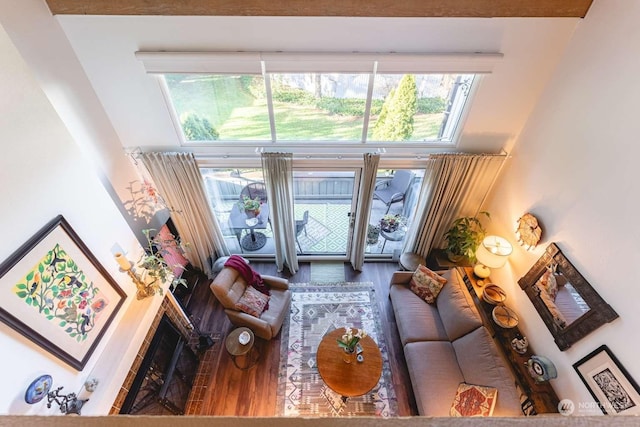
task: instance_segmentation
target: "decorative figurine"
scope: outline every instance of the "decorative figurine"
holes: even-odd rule
[[[557,377],[557,370],[554,364],[547,357],[534,355],[524,364],[527,366],[530,376],[535,379],[536,383],[544,382]]]
[[[518,334],[511,342],[511,345],[514,350],[515,351],[519,354],[524,354],[527,352],[528,346],[528,342],[527,338],[522,336]]]
[[[59,406],[60,412],[64,413],[65,415],[74,414],[80,415],[81,408],[83,407],[84,403],[90,399],[78,399],[75,393],[70,393],[66,395],[60,394],[60,391],[64,388],[61,386],[54,390],[47,393],[47,400],[48,398],[47,408],[51,408],[52,402],[56,402]]]
[[[94,392],[97,387],[99,383],[99,380],[96,378],[89,378],[84,384],[85,390],[88,392]]]

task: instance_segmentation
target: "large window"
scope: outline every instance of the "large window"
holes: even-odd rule
[[[164,74],[167,90],[184,142],[241,141],[349,142],[416,143],[454,143],[456,129],[463,115],[474,79],[475,74],[418,74],[338,73],[265,73],[260,75],[196,74]]]

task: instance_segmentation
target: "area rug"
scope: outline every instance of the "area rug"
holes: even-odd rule
[[[310,283],[337,283],[345,281],[344,262],[311,262],[310,267]]]
[[[303,416],[324,417],[353,416],[370,416],[389,417],[397,414],[397,403],[393,386],[387,348],[380,322],[380,317],[373,284],[369,282],[360,283],[344,282],[336,285],[290,284],[292,299],[290,313],[283,325],[281,354],[278,389],[278,416],[295,417]],[[334,392],[325,385],[318,372],[315,359],[318,345],[325,334],[337,328],[345,326],[364,329],[378,345],[381,351],[383,360],[383,370],[378,385],[366,395],[350,398],[344,403],[339,394]]]

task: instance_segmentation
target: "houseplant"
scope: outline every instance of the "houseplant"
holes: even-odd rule
[[[474,217],[461,217],[454,220],[450,228],[445,232],[444,237],[446,241],[446,252],[449,259],[453,262],[458,262],[465,257],[469,258],[472,262],[475,261],[475,251],[487,232],[477,216],[482,215],[491,218],[488,212],[483,211]]]
[[[345,355],[343,359],[346,363],[351,363],[353,357],[356,353],[356,347],[359,341],[367,336],[367,332],[362,329],[353,330],[349,327],[345,327],[345,332],[342,336],[341,339],[337,339],[338,346],[344,349]]]
[[[146,285],[147,290],[150,295],[156,293],[163,294],[162,285],[171,279],[173,287],[180,285],[187,286],[186,280],[182,277],[176,278],[174,275],[173,270],[176,266],[169,265],[163,257],[166,245],[172,245],[184,255],[184,250],[182,244],[178,239],[167,241],[159,241],[151,235],[156,229],[143,229],[142,231],[147,241],[147,246],[144,254],[139,262],[139,266],[145,270],[142,278]]]
[[[255,216],[259,215],[260,211],[261,202],[259,197],[251,198],[247,196],[243,196],[243,200],[239,202],[239,207],[245,211],[248,216]]]
[[[371,224],[368,224],[367,235],[367,244],[368,244],[372,245],[377,243],[379,239],[380,230],[380,226]]]
[[[388,232],[392,232],[396,231],[400,227],[406,225],[406,218],[398,214],[392,215],[394,214],[385,214],[380,221],[380,226],[383,231]]]

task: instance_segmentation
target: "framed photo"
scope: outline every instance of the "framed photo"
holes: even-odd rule
[[[64,218],[60,215],[51,221],[0,265],[0,320],[30,340],[76,369],[82,370],[126,298],[126,295],[86,246]]]
[[[640,390],[637,384],[615,357],[605,344],[577,362],[573,366],[604,414],[640,414]]]

